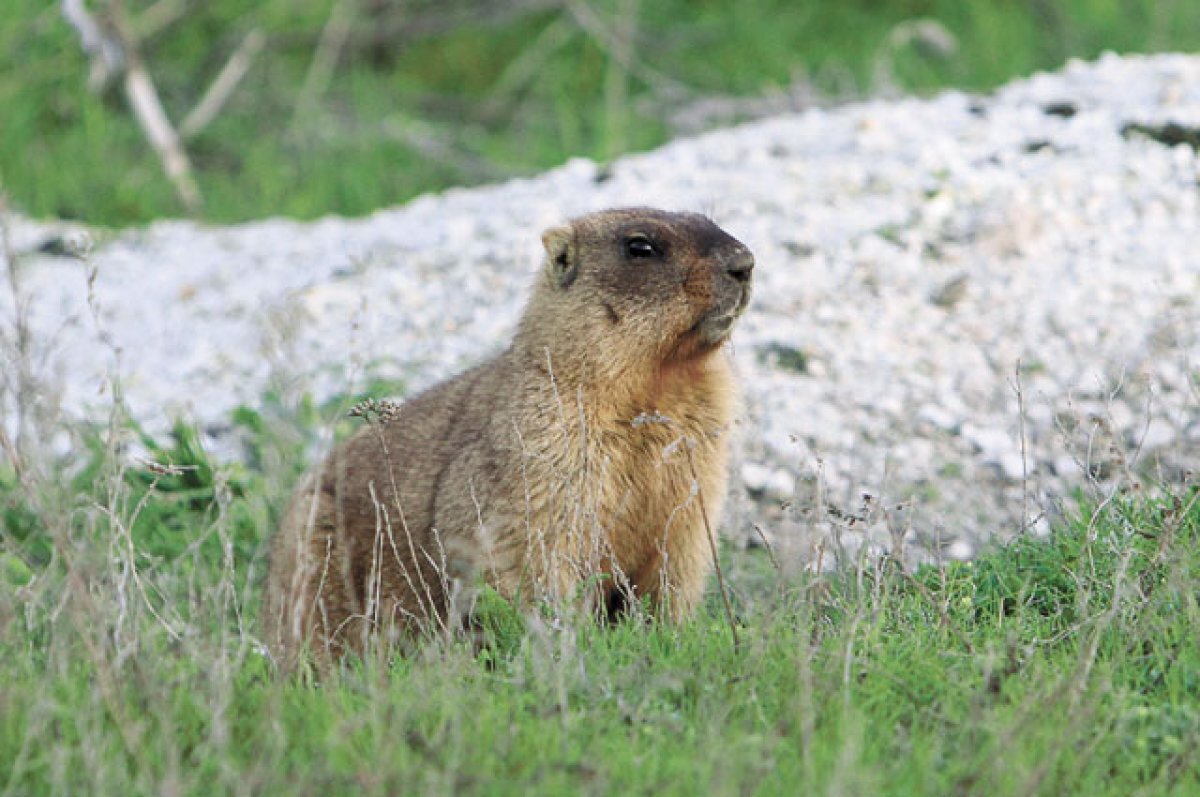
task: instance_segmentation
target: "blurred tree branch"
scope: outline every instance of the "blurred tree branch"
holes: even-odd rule
[[[200,100],[184,119],[180,126],[180,134],[184,140],[191,139],[205,128],[220,112],[226,102],[249,70],[254,60],[265,44],[265,37],[259,29],[253,29],[244,39],[231,56]]]
[[[140,43],[180,19],[191,7],[189,0],[159,0],[134,22],[128,18],[121,0],[101,0],[97,14],[89,11],[84,0],[60,0],[63,17],[78,35],[81,47],[90,60],[88,87],[94,93],[104,92],[117,78],[121,80],[129,106],[145,137],[155,151],[186,212],[193,215],[199,212],[203,203],[183,141],[195,136],[214,120],[245,75],[265,43],[264,35],[257,29],[251,31],[232,54],[195,107],[187,114],[178,130],[172,124],[140,52]]]
[[[122,77],[127,100],[143,133],[160,158],[166,173],[188,213],[197,214],[202,204],[202,198],[193,176],[191,164],[176,132],[164,110],[156,88],[143,62],[120,0],[105,0],[103,16],[99,20],[88,11],[82,0],[62,0],[63,15],[80,36],[81,45],[92,61],[88,87],[98,92],[119,73]]]
[[[102,27],[99,21],[86,10],[82,0],[62,0],[61,7],[64,18],[77,33],[84,53],[89,57],[90,67],[88,82],[89,89],[94,93],[101,93],[125,68],[125,52],[120,42],[113,32]]]
[[[158,0],[154,4],[141,13],[132,23],[131,27],[138,41],[146,41],[153,37],[184,17],[191,9],[192,3],[188,0]]]
[[[357,9],[355,0],[334,0],[329,17],[323,28],[295,106],[292,122],[293,130],[302,118],[312,113],[319,98],[327,90],[342,50],[345,45]]]

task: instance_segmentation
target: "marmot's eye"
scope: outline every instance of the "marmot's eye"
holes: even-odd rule
[[[630,258],[649,258],[659,256],[660,252],[651,240],[643,235],[636,235],[626,239],[625,245],[626,253]]]

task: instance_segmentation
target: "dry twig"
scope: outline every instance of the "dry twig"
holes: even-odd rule
[[[89,84],[93,91],[99,90],[118,72],[122,73],[125,93],[131,109],[145,136],[158,155],[166,172],[187,212],[194,214],[200,210],[202,199],[192,173],[191,163],[163,107],[155,86],[138,51],[137,40],[126,18],[121,0],[107,0],[103,26],[84,6],[82,0],[62,0],[63,15],[80,36],[81,46],[91,58],[92,66]]]
[[[333,5],[328,19],[323,29],[297,100],[292,121],[292,129],[296,128],[300,120],[311,113],[318,99],[327,89],[332,79],[333,73],[347,39],[356,9],[354,0],[337,0]]]
[[[132,30],[139,41],[145,41],[166,29],[185,16],[190,9],[191,4],[190,0],[158,0],[153,5],[145,9],[132,23]]]
[[[191,139],[211,123],[219,113],[249,69],[265,42],[265,36],[256,28],[248,34],[233,53],[196,106],[186,116],[180,126],[180,136],[185,140]]]

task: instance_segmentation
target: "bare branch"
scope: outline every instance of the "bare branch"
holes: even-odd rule
[[[82,48],[93,60],[88,86],[97,91],[123,71],[124,87],[129,104],[144,134],[159,156],[165,171],[188,213],[196,213],[201,207],[201,196],[192,174],[191,164],[163,108],[156,89],[138,53],[137,42],[125,17],[121,0],[106,0],[107,14],[103,25],[86,10],[82,0],[62,0],[62,10],[65,18],[79,34]]]
[[[81,47],[90,60],[88,83],[89,90],[95,93],[104,90],[125,68],[126,55],[120,41],[112,31],[107,31],[85,7],[82,0],[62,0],[61,4],[62,14],[69,25],[76,30],[81,42]]]
[[[173,183],[180,198],[189,213],[196,213],[202,205],[201,195],[192,175],[190,162],[175,131],[165,113],[152,80],[138,59],[131,59],[125,78],[125,88],[128,100],[145,135],[158,154],[168,177]]]
[[[141,13],[132,23],[132,30],[138,41],[145,41],[161,32],[182,18],[188,11],[191,5],[190,0],[159,0]]]
[[[350,25],[356,9],[354,0],[337,0],[332,7],[329,17],[323,29],[303,84],[296,104],[291,127],[295,128],[301,118],[310,112],[318,99],[327,89],[350,30]]]
[[[203,97],[181,123],[179,132],[182,139],[187,140],[198,134],[214,120],[247,72],[265,43],[265,36],[256,28],[248,34],[230,57]]]

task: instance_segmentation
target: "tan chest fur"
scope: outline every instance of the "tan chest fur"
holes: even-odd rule
[[[659,596],[684,589],[683,583],[702,582],[709,570],[703,514],[715,522],[720,518],[727,481],[725,443],[736,405],[732,376],[724,352],[685,372],[663,375],[640,396],[606,394],[603,402],[577,394],[574,402],[557,393],[534,403],[518,436],[522,507],[497,507],[480,526],[481,570],[502,594],[569,599],[597,584],[602,592],[616,583],[631,588],[634,594]],[[670,599],[689,608],[698,596],[687,594]]]

